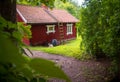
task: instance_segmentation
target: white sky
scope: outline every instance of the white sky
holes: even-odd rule
[[[78,5],[81,5],[84,0],[72,0],[78,2]]]

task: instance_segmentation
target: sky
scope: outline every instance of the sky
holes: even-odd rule
[[[78,5],[81,5],[84,0],[72,0],[78,2]]]

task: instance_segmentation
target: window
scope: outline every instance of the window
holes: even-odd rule
[[[72,34],[72,28],[73,24],[67,24],[67,35]]]
[[[47,34],[51,33],[55,33],[55,25],[47,25],[47,33],[46,31]]]

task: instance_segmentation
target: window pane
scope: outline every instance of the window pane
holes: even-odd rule
[[[72,34],[72,24],[67,24],[67,34]]]
[[[54,30],[53,27],[49,27],[49,31],[53,31]]]
[[[47,25],[47,33],[46,31],[47,34],[51,33],[55,33],[55,25]]]

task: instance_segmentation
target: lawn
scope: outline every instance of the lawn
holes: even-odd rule
[[[65,43],[61,45],[53,47],[44,47],[42,46],[30,47],[31,50],[43,51],[44,52],[52,54],[61,55],[71,57],[76,57],[74,58],[81,57],[81,53],[80,46],[81,39],[79,36],[78,38],[74,40],[68,41]]]

